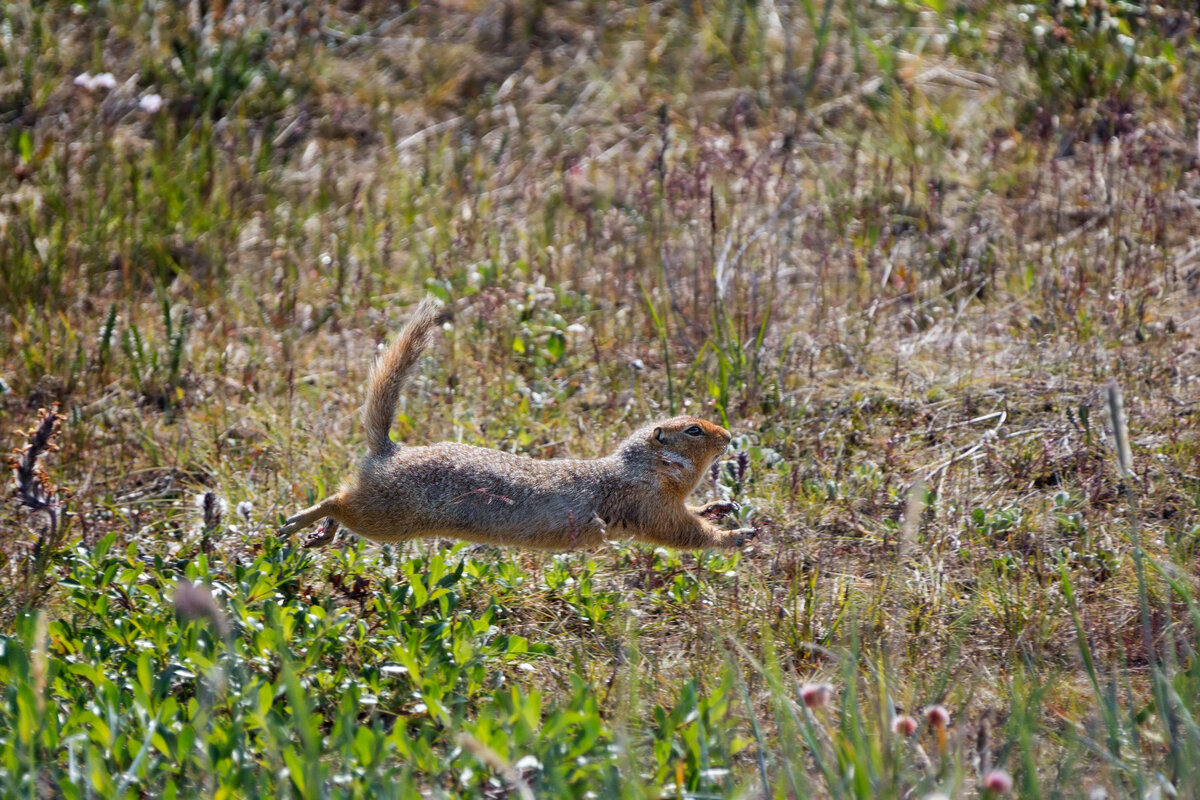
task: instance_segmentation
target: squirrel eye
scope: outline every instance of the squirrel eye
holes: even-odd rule
[[[701,436],[702,432],[701,428],[697,425],[693,425],[688,428],[684,431],[687,435],[694,436]]]

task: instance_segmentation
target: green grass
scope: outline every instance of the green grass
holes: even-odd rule
[[[15,451],[13,493],[0,508],[0,795],[9,796],[857,798],[985,797],[988,770],[1007,771],[1020,798],[1195,796],[1200,790],[1197,556],[1200,534],[1200,391],[1196,386],[1198,22],[1185,5],[817,2],[606,5],[580,1],[557,5],[309,5],[297,20],[272,3],[251,3],[237,22],[210,3],[202,20],[147,4],[7,4],[0,17],[0,437]],[[387,548],[346,537],[316,552],[273,535],[283,517],[336,489],[364,448],[356,415],[372,355],[427,292],[455,309],[402,403],[394,433],[407,443],[459,440],[541,457],[599,456],[647,420],[682,410],[729,425],[735,445],[699,493],[736,500],[764,535],[740,553],[678,553],[619,542],[589,553],[541,554],[425,540]],[[1123,389],[1130,447],[1119,459],[1109,412],[1109,380]],[[79,74],[113,72],[116,88],[88,90],[73,83]],[[951,714],[944,736],[923,715],[938,704]],[[833,687],[828,703],[805,704],[821,682]],[[54,402],[64,419],[35,432]]]

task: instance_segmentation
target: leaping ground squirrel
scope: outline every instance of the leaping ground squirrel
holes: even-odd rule
[[[727,448],[731,437],[726,429],[696,417],[678,416],[647,425],[629,436],[612,455],[594,460],[537,459],[479,447],[447,442],[426,446],[405,446],[391,441],[389,434],[402,385],[439,323],[439,311],[434,300],[422,301],[395,342],[380,356],[372,368],[363,414],[369,453],[360,466],[357,481],[327,499],[287,519],[279,534],[285,536],[328,516],[362,536],[379,542],[397,542],[419,537],[448,537],[483,543],[561,550],[590,547],[610,538],[628,537],[681,549],[741,546],[756,534],[754,527],[725,531],[711,522],[737,509],[736,504],[719,502],[691,508],[684,503],[714,460]],[[329,541],[334,529],[330,524],[307,541],[311,546]]]

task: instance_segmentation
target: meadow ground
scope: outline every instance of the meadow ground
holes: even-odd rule
[[[937,2],[514,3],[85,3],[0,6],[0,438],[16,452],[0,519],[0,788],[4,797],[930,797],[1200,797],[1200,609],[1196,604],[1200,534],[1200,22],[1190,4]],[[454,439],[540,457],[601,455],[645,420],[685,410],[731,427],[735,444],[699,494],[734,499],[764,534],[741,552],[673,553],[627,543],[557,556],[426,540],[387,548],[346,537],[319,551],[274,536],[282,517],[332,491],[365,449],[355,416],[371,357],[427,292],[455,308],[407,393],[394,435],[409,443]],[[1109,401],[1123,396],[1129,447],[1118,448]]]

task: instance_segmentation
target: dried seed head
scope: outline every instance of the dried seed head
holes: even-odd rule
[[[710,478],[713,484],[717,483],[719,479],[719,462],[714,460],[710,468]]]
[[[929,725],[935,729],[939,729],[944,730],[950,724],[950,712],[942,705],[938,704],[929,707],[925,709],[924,714],[926,720]]]
[[[196,496],[196,504],[202,515],[204,529],[209,532],[220,526],[226,507],[225,501],[217,496],[215,492],[206,491]]]
[[[251,502],[247,500],[243,500],[237,504],[236,509],[238,515],[242,517],[244,521],[248,523],[250,522],[253,506]]]
[[[745,478],[748,468],[750,459],[748,451],[743,450],[739,450],[736,455],[737,475],[737,480],[739,484],[744,483]]]
[[[818,708],[826,706],[831,698],[833,693],[833,686],[825,681],[818,683],[807,683],[802,685],[800,691],[800,696],[806,707],[811,708]]]
[[[984,788],[988,791],[997,794],[1007,794],[1013,788],[1013,781],[1010,775],[1006,771],[999,769],[994,769],[985,774],[983,781]]]
[[[908,715],[897,715],[892,722],[892,728],[893,732],[905,737],[913,735],[916,731],[918,727],[917,720]]]
[[[13,452],[10,461],[16,484],[16,497],[19,503],[34,510],[49,510],[56,506],[55,497],[57,489],[51,481],[40,460],[44,454],[58,449],[53,440],[58,433],[64,416],[58,413],[58,407],[55,403],[48,409],[41,409],[41,419],[38,425],[26,433],[27,443]]]

